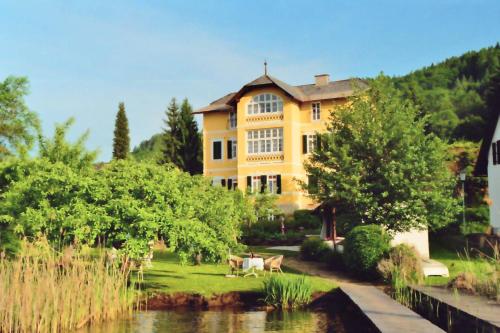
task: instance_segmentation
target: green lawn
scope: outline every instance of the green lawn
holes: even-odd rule
[[[425,281],[427,285],[444,285],[459,274],[463,272],[474,272],[479,278],[486,272],[488,272],[491,265],[487,262],[478,258],[468,258],[468,257],[465,251],[455,252],[445,248],[439,244],[431,243],[430,248],[431,258],[436,260],[446,265],[449,269],[450,277],[428,277]]]
[[[180,265],[176,255],[168,250],[158,250],[154,252],[153,267],[144,271],[144,282],[142,288],[149,293],[172,293],[179,292],[196,293],[204,295],[209,295],[234,291],[260,291],[265,277],[261,271],[258,278],[252,277],[248,277],[226,278],[225,275],[229,273],[229,268],[227,264],[203,264],[199,266],[189,265]],[[336,287],[335,283],[329,280],[323,278],[310,276],[314,291],[328,291]],[[252,247],[252,251],[259,253],[265,256],[275,254],[275,251],[267,251],[260,247]],[[292,276],[299,276],[299,274],[283,267],[285,275]],[[284,253],[286,262],[287,253]]]

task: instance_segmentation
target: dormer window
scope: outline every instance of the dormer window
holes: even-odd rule
[[[267,93],[265,94],[261,94],[254,96],[247,106],[247,113],[250,115],[257,114],[270,113],[274,113],[283,112],[283,100],[279,96],[272,94]]]

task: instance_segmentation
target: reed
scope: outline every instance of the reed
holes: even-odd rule
[[[277,307],[284,308],[294,308],[306,305],[311,301],[312,287],[310,280],[304,276],[294,278],[283,275],[275,275],[264,281],[264,299],[267,304]]]
[[[23,242],[19,255],[12,260],[0,259],[0,332],[56,332],[73,330],[89,324],[104,321],[131,314],[136,300],[136,293],[127,286],[127,277],[121,273],[118,267],[107,264],[103,255],[96,258],[87,258],[77,255],[71,248],[67,248],[61,253],[54,251],[43,238],[35,243]]]

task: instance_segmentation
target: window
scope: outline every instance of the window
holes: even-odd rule
[[[493,165],[496,165],[498,163],[497,158],[497,146],[496,142],[493,142],[492,145],[492,161]]]
[[[321,118],[321,103],[317,102],[316,103],[312,103],[312,120],[320,120]]]
[[[278,176],[276,175],[271,175],[267,177],[267,187],[269,192],[272,193],[276,194],[278,191]]]
[[[266,93],[268,94],[262,94],[254,96],[247,106],[247,113],[250,115],[254,114],[269,113],[283,112],[283,101],[280,97],[273,94]]]
[[[255,176],[247,176],[247,186],[248,190],[252,193],[263,193],[267,189],[270,193],[281,194],[281,175],[260,175]]]
[[[227,179],[227,188],[230,190],[236,190],[238,186],[237,176],[233,176]]]
[[[251,179],[251,192],[254,193],[258,193],[261,189],[261,176],[252,176]]]
[[[271,129],[266,129],[254,130],[248,131],[247,138],[248,138],[247,143],[248,144],[247,149],[248,154],[271,153],[283,152],[283,128],[273,128]]]
[[[222,158],[222,140],[213,140],[212,143],[212,159],[215,160],[221,160]]]
[[[493,161],[492,159],[493,165],[495,165],[500,164],[500,140],[497,141],[492,143],[492,153]]]
[[[311,153],[313,152],[317,145],[318,139],[317,135],[315,134],[310,134],[306,135],[303,135],[303,152],[304,154]]]
[[[232,139],[227,141],[227,158],[230,159],[235,159],[237,156],[237,141],[234,139]]]
[[[230,112],[229,115],[229,128],[231,128],[232,129],[237,127],[237,116],[236,112]]]

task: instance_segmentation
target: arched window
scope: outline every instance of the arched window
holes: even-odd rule
[[[250,115],[254,114],[283,112],[283,100],[278,96],[273,94],[265,93],[267,94],[262,94],[254,96],[247,106],[247,113]]]

